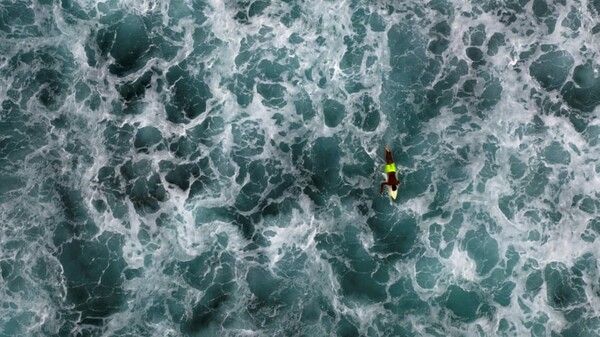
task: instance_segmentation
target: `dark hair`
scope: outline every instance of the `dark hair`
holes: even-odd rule
[[[396,185],[392,185],[392,190],[395,191],[396,191],[397,188]]]

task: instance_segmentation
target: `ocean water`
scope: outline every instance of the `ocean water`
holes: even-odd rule
[[[577,0],[370,1],[359,0],[0,0],[0,336],[600,336],[600,177],[600,64],[600,2]],[[386,144],[392,149],[402,182],[396,202],[378,194]]]

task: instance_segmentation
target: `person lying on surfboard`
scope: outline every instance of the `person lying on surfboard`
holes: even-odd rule
[[[389,147],[385,146],[386,158],[385,173],[387,176],[387,181],[381,183],[380,194],[383,194],[384,185],[388,185],[390,188],[390,196],[395,199],[397,192],[397,187],[400,183],[396,176],[396,169],[394,161],[391,153]]]

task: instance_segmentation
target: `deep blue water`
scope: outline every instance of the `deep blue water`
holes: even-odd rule
[[[600,1],[569,0],[459,1],[196,0],[0,0],[0,336],[600,336],[600,192],[600,110],[599,37]],[[386,144],[392,149],[402,182],[396,202],[378,194]]]

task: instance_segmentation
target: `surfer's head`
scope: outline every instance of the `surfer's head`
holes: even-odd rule
[[[392,185],[392,190],[395,191],[396,191],[397,188],[396,185]]]

